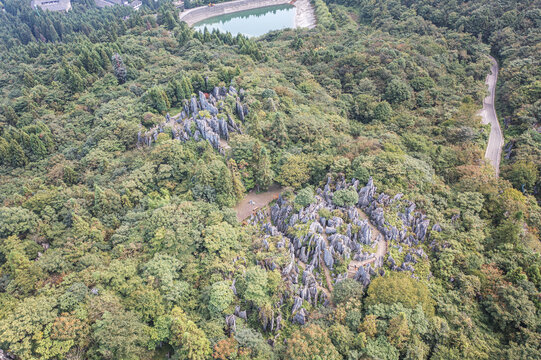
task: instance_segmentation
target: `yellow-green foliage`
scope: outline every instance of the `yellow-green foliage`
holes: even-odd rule
[[[0,0],[0,301],[0,348],[22,359],[160,359],[169,357],[183,359],[327,359],[356,358],[477,359],[540,358],[536,307],[541,281],[539,257],[528,245],[539,244],[539,137],[533,127],[539,117],[539,53],[537,44],[539,1],[466,1],[314,0],[318,24],[315,29],[284,29],[255,39],[215,32],[198,33],[177,21],[178,11],[167,0],[145,1],[145,9],[137,12],[125,5],[98,9],[86,0],[62,14],[32,9],[29,1]],[[247,190],[262,190],[276,181],[289,188],[282,197],[293,203],[292,188],[323,187],[329,173],[335,178],[341,173],[364,184],[372,177],[377,188],[391,196],[400,192],[443,229],[422,244],[429,257],[416,259],[415,278],[385,269],[385,276],[373,276],[363,309],[360,296],[344,296],[345,303],[302,305],[309,313],[304,327],[292,322],[291,306],[303,285],[303,268],[293,285],[281,272],[291,261],[289,240],[268,236],[269,249],[264,249],[259,228],[241,225],[233,208]],[[237,95],[229,95],[216,106],[235,121],[243,135],[231,132],[225,157],[206,141],[176,141],[167,126],[150,148],[137,145],[137,135],[163,122],[165,114],[178,115],[189,97],[232,85],[249,111],[242,123],[236,113]],[[507,124],[506,141],[514,144],[509,159],[502,159],[501,178],[481,162],[489,133],[476,116],[485,95],[490,51],[501,62],[496,103]],[[248,322],[237,316],[235,332],[223,320],[238,306],[248,314]],[[384,210],[388,224],[401,228],[395,204]],[[344,274],[350,261],[336,255],[333,275]],[[346,212],[322,210],[318,214],[328,219],[337,216],[348,222]],[[388,248],[398,265],[410,249],[398,252],[393,243]],[[291,238],[307,234],[309,223],[291,228]],[[437,302],[438,313],[427,322],[418,302],[430,316],[433,311],[432,296]],[[323,287],[327,285],[322,268],[312,270]],[[111,59],[120,54],[126,74]],[[187,8],[210,0],[184,1]],[[349,284],[359,291],[362,284],[349,278]],[[299,207],[313,202],[299,197]],[[282,319],[280,331],[275,327],[279,314]],[[272,350],[266,340],[275,337]]]
[[[372,253],[376,253],[377,249],[377,247],[373,247],[368,245],[363,245],[362,247],[362,251],[365,252]]]
[[[325,208],[320,208],[318,212],[319,216],[324,218],[329,219],[332,215],[331,211]]]
[[[426,314],[430,316],[434,314],[434,302],[427,287],[424,282],[416,280],[410,277],[408,273],[395,272],[391,272],[389,276],[379,277],[373,280],[369,287],[367,292],[368,296],[365,301],[365,305],[374,305],[379,303],[386,304],[402,303],[406,307],[413,309],[420,303]]]
[[[397,251],[399,250],[392,245],[390,246],[389,247],[389,254],[392,256],[396,263],[396,266],[400,266],[402,263],[405,256],[406,251],[404,250],[401,252]],[[407,248],[407,246],[403,245],[402,246],[403,248]]]
[[[294,237],[302,237],[306,235],[308,233],[310,225],[309,223],[298,223],[288,229],[289,234]]]
[[[419,259],[418,257],[417,261],[419,261],[414,265],[415,269],[415,273],[418,278],[421,279],[427,279],[430,275],[431,274],[430,269],[430,261],[427,257],[427,259]]]
[[[385,214],[385,218],[386,222],[388,222],[390,226],[393,226],[400,230],[402,229],[402,221],[395,212],[390,209],[386,209]]]
[[[351,260],[352,259],[343,259],[339,260],[338,260],[335,262],[333,272],[337,274],[341,274],[346,272],[348,267]]]
[[[313,2],[318,23],[319,24],[328,29],[331,29],[336,27],[336,25],[332,16],[327,6],[323,0],[314,0]]]

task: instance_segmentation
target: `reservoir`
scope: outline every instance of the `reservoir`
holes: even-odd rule
[[[257,37],[271,31],[295,27],[295,20],[296,8],[288,4],[284,4],[237,12],[225,15],[213,17],[194,24],[194,30],[203,31],[205,27],[210,31],[216,29],[222,32],[229,32],[234,36],[240,33],[249,37]]]

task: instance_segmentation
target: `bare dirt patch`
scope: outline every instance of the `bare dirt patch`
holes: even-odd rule
[[[278,196],[282,190],[282,189],[279,185],[275,184],[270,187],[267,191],[258,193],[252,190],[237,204],[234,208],[237,214],[237,218],[239,221],[243,221],[258,210],[265,206],[272,201],[278,198]]]

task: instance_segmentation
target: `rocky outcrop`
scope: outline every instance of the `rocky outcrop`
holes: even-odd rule
[[[14,360],[15,358],[16,357],[6,351],[0,349],[0,360]]]
[[[308,312],[302,307],[305,302],[314,306],[318,304],[328,305],[330,300],[322,279],[324,273],[337,268],[337,263],[350,262],[356,265],[346,273],[331,275],[334,283],[350,277],[358,281],[365,287],[369,285],[373,278],[385,273],[384,266],[392,271],[410,272],[415,278],[415,263],[427,257],[420,245],[428,239],[430,231],[442,231],[438,224],[430,227],[430,223],[424,214],[416,210],[416,204],[404,199],[402,193],[392,197],[382,193],[378,194],[372,178],[362,188],[354,178],[349,184],[342,177],[335,182],[329,178],[323,188],[316,189],[315,202],[297,211],[291,202],[280,196],[268,212],[261,211],[250,218],[249,222],[254,225],[260,225],[265,236],[260,247],[266,252],[270,247],[270,239],[275,238],[275,247],[288,251],[291,260],[281,268],[282,279],[289,289],[296,289],[291,301],[292,305],[291,317],[294,322],[302,325],[307,321]],[[335,190],[351,188],[358,192],[359,200],[357,206],[347,207],[338,207],[332,201]],[[379,243],[390,244],[398,252],[400,261],[385,253],[386,246],[374,252]],[[273,269],[278,266],[272,261],[265,261],[260,264],[268,269]],[[387,220],[385,215],[388,210],[396,214],[392,224]],[[370,220],[361,217],[362,211],[368,216]],[[299,280],[300,268],[302,266],[302,276]]]
[[[244,117],[248,112],[248,107],[241,104],[236,89],[231,85],[229,89],[216,87],[212,90],[210,94],[199,92],[198,96],[192,96],[190,100],[184,100],[183,110],[177,117],[171,117],[168,113],[164,122],[146,131],[138,131],[137,147],[146,146],[151,146],[156,141],[159,134],[164,133],[170,134],[173,139],[184,142],[192,139],[196,141],[201,141],[206,140],[216,149],[223,153],[225,152],[220,140],[228,141],[231,133],[242,133],[239,126],[230,115],[224,113],[223,102],[228,96],[233,96],[236,100],[237,107],[240,108],[239,118],[244,122]]]

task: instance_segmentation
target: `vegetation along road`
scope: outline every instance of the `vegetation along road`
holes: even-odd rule
[[[489,95],[483,100],[483,108],[480,113],[483,119],[483,124],[491,124],[491,130],[485,156],[495,168],[496,176],[499,176],[499,168],[502,148],[504,141],[502,132],[497,117],[495,109],[495,92],[498,74],[498,64],[494,58],[490,57],[492,64],[491,73],[487,75],[486,85],[488,85]]]

